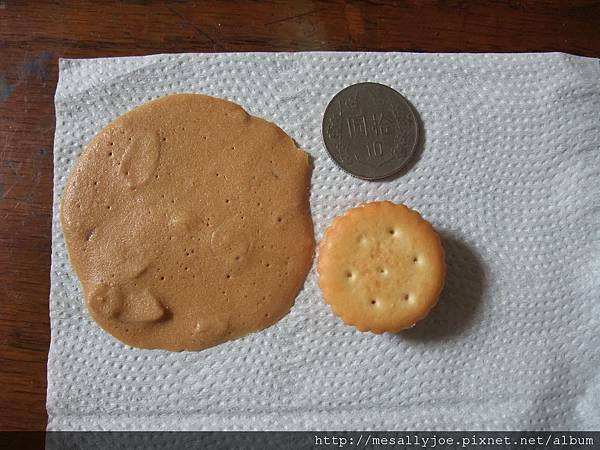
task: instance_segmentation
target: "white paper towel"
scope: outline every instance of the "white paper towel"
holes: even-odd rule
[[[54,203],[50,307],[51,325],[47,405],[50,430],[133,429],[175,430],[430,429],[600,429],[600,61],[560,54],[263,53],[240,54],[198,54],[60,61],[60,78],[55,96]],[[135,106],[162,95],[176,92],[198,92],[230,99],[254,114],[276,123],[315,159],[310,201],[318,241],[333,217],[361,202],[386,199],[407,204],[421,212],[441,232],[447,253],[448,277],[441,301],[427,320],[406,333],[379,335],[359,333],[336,318],[322,299],[313,267],[291,313],[276,325],[260,333],[198,353],[174,353],[127,348],[93,324],[83,304],[81,289],[68,261],[59,220],[59,200],[68,171],[88,141],[111,120]],[[341,88],[361,80],[388,84],[412,101],[422,120],[424,139],[411,168],[392,182],[361,182],[338,169],[325,152],[321,138],[321,118],[327,103]]]

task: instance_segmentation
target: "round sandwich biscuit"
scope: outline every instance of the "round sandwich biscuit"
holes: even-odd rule
[[[311,265],[314,243],[308,196],[311,169],[308,154],[297,148],[292,139],[274,124],[248,114],[240,106],[225,100],[197,94],[177,94],[163,97],[140,106],[115,119],[93,138],[72,169],[61,197],[61,221],[71,263],[80,280],[88,309],[93,319],[106,331],[124,343],[136,347],[175,350],[199,350],[258,331],[275,323],[289,311]]]
[[[395,332],[412,327],[427,315],[437,302],[444,283],[446,271],[443,248],[439,237],[430,224],[415,211],[401,204],[399,205],[386,201],[363,204],[334,219],[320,244],[318,262],[319,283],[325,300],[346,324],[354,326],[361,331],[370,331],[374,333]]]

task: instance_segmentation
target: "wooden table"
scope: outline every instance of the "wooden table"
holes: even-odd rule
[[[61,2],[0,0],[0,429],[41,430],[45,428],[46,361],[49,342],[48,304],[51,236],[52,164],[54,121],[53,99],[57,78],[57,57],[84,58],[107,56],[141,55],[165,52],[295,51],[306,50],[339,50],[457,52],[561,51],[600,58],[600,1],[452,1],[284,2],[171,2],[131,1],[125,4],[109,0]]]

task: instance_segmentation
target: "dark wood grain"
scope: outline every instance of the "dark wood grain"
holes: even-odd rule
[[[107,0],[88,2],[0,1],[0,429],[40,430],[45,428],[46,361],[49,342],[48,298],[49,288],[52,182],[52,146],[54,126],[53,98],[57,77],[57,58],[138,55],[166,52],[348,50],[362,50],[458,52],[561,51],[600,57],[600,1],[502,1],[472,2],[468,1],[328,2],[115,2]]]

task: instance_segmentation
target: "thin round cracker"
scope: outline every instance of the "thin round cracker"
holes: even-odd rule
[[[437,302],[443,286],[446,272],[443,248],[439,237],[430,224],[416,212],[405,206],[384,201],[368,203],[349,210],[343,215],[335,218],[321,241],[318,262],[319,283],[325,300],[345,323],[354,326],[361,331],[370,331],[375,333],[396,332],[414,326],[416,322],[424,318]]]

